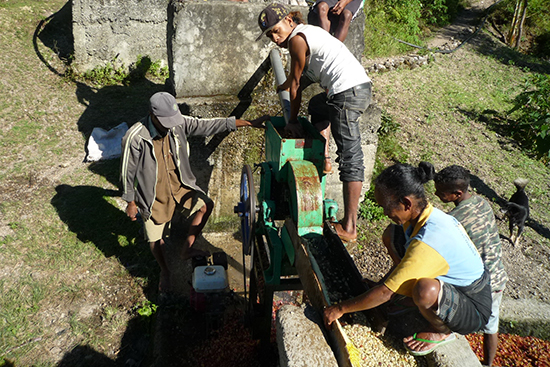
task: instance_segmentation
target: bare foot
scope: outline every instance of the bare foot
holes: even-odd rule
[[[414,355],[422,354],[426,354],[430,352],[438,346],[456,339],[453,333],[446,334],[442,333],[432,332],[421,332],[405,338],[403,340],[408,350]]]
[[[332,224],[336,232],[342,241],[349,242],[356,242],[357,236],[357,232],[351,233],[344,230],[342,224],[338,222],[333,222]]]

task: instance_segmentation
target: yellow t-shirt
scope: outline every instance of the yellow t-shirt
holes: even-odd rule
[[[408,242],[407,249],[402,260],[384,283],[393,292],[412,297],[412,290],[417,279],[424,278],[438,279],[456,286],[466,286],[471,284],[483,274],[484,269],[482,261],[476,248],[467,235],[462,226],[455,218],[428,204],[420,216],[412,231],[407,222],[405,226],[405,231]]]

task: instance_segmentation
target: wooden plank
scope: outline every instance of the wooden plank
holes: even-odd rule
[[[298,235],[294,223],[290,218],[285,221],[285,226],[291,238],[295,251],[295,266],[303,286],[305,292],[312,305],[320,315],[323,315],[323,308],[328,305],[328,300],[325,296],[323,289],[322,276],[319,276],[312,265],[312,258],[314,263],[316,263],[307,249],[303,241]],[[332,330],[328,330],[328,334],[333,351],[340,367],[352,367],[344,336],[339,328],[333,326]]]

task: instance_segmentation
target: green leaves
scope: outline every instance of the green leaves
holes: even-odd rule
[[[460,6],[460,0],[384,0],[366,0],[364,8],[366,17],[365,28],[365,54],[371,57],[391,55],[411,51],[410,46],[400,43],[396,39],[416,44],[421,45],[421,37],[426,31],[428,27],[447,25],[458,11]]]
[[[524,90],[513,99],[514,107],[507,113],[517,118],[512,123],[511,129],[517,130],[516,135],[520,137],[522,142],[528,149],[533,151],[537,157],[546,160],[550,159],[550,75],[546,74],[535,74],[526,79],[523,89]]]
[[[137,307],[137,312],[140,316],[145,317],[149,317],[155,314],[158,306],[150,301],[149,300],[145,300],[138,306]]]

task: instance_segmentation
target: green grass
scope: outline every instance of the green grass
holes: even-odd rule
[[[516,53],[499,51],[490,56],[483,55],[470,46],[468,51],[438,57],[436,62],[413,70],[398,70],[388,73],[371,75],[379,104],[392,121],[400,127],[390,133],[382,135],[379,142],[374,176],[385,167],[397,162],[409,163],[414,165],[423,160],[433,163],[437,171],[451,164],[461,164],[469,169],[482,180],[495,193],[487,198],[494,201],[494,209],[498,214],[500,207],[497,203],[510,197],[515,190],[512,181],[519,177],[528,177],[530,181],[527,189],[532,205],[531,219],[547,227],[550,220],[550,214],[546,209],[550,201],[547,186],[550,170],[544,163],[530,156],[529,152],[521,150],[511,137],[500,130],[493,130],[493,126],[480,117],[483,111],[492,110],[502,114],[513,106],[512,100],[521,91],[525,78],[534,73],[524,65],[533,65],[533,58]],[[364,224],[367,241],[378,242],[376,228],[385,227],[387,220],[383,219]],[[433,188],[429,184],[426,188],[430,200],[437,206],[449,211],[452,206],[442,204],[433,194]],[[550,245],[550,240],[533,231],[527,237],[534,241]],[[507,233],[506,224],[502,223],[501,233]],[[518,62],[509,63],[511,57]]]
[[[61,9],[65,0],[29,1],[0,1],[0,43],[4,51],[0,55],[3,67],[0,73],[0,163],[0,234],[0,255],[2,262],[0,273],[0,366],[8,361],[18,366],[51,366],[74,346],[88,346],[102,355],[115,352],[123,339],[125,328],[141,305],[147,305],[147,296],[158,280],[158,269],[148,248],[139,234],[139,224],[127,221],[116,195],[119,162],[115,160],[94,164],[83,164],[85,142],[91,126],[109,127],[141,116],[148,96],[163,87],[158,79],[151,78],[125,87],[118,85],[106,87],[94,86],[52,73],[37,56],[32,43],[35,28],[46,15]],[[528,175],[531,181],[527,189],[533,205],[532,217],[540,223],[549,223],[548,168],[505,141],[500,147],[495,133],[476,118],[486,109],[505,111],[511,106],[510,99],[519,91],[522,78],[530,72],[523,67],[531,61],[513,53],[513,59],[502,53],[489,56],[473,51],[443,57],[426,67],[373,75],[375,92],[385,112],[384,133],[379,145],[376,173],[394,161],[415,163],[422,159],[430,160],[439,167],[456,162],[457,157],[468,160],[476,173],[502,197],[509,196],[513,191],[512,181],[519,175]],[[243,144],[248,140],[254,141],[245,153],[248,163],[257,163],[262,153],[255,131],[243,135]],[[410,127],[411,121],[423,120],[421,128],[433,134],[446,134],[450,139],[439,145]],[[362,236],[380,236],[387,219],[361,224]],[[38,42],[38,48],[46,60],[58,69],[61,63],[53,51]],[[62,332],[64,344],[61,357],[43,352],[59,339],[58,332]],[[227,228],[234,233],[234,218],[211,224],[214,230]],[[475,151],[475,143],[488,139],[483,132],[493,141],[492,150]],[[97,314],[92,317],[78,316],[84,306],[97,306]],[[448,147],[462,140],[465,147],[451,151]],[[539,234],[527,233],[528,238],[540,240]],[[256,116],[260,110],[252,110],[244,116]],[[153,69],[161,73],[160,66],[152,62]],[[97,317],[104,318],[98,327]]]

